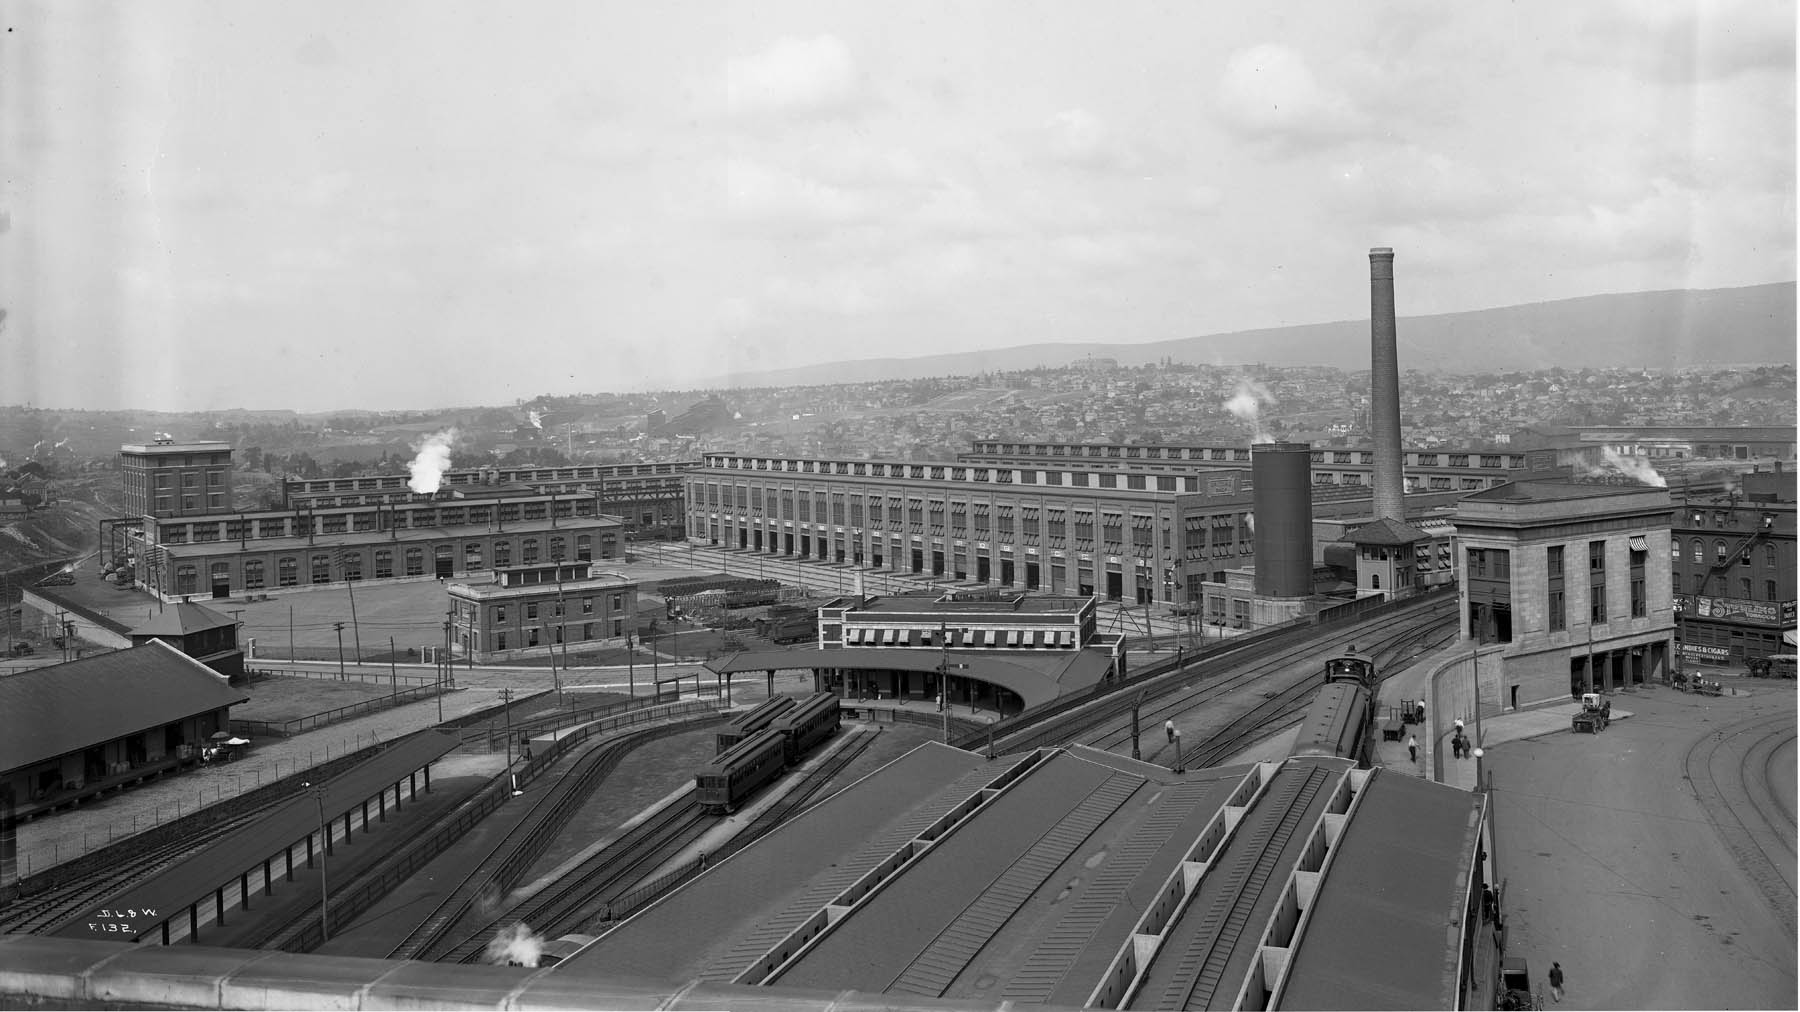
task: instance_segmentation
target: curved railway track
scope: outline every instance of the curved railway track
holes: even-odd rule
[[[997,752],[1008,753],[1080,741],[1108,750],[1128,741],[1130,711],[1139,695],[1158,706],[1140,710],[1140,726],[1150,730],[1149,714],[1155,712],[1155,724],[1183,712],[1216,702],[1285,667],[1316,659],[1320,653],[1316,635],[1300,639],[1284,637],[1234,647],[1227,653],[1190,658],[1141,682],[1119,688],[1100,698],[1022,727],[1017,726],[998,735],[995,744]],[[1329,629],[1331,638],[1366,646],[1395,635],[1389,630],[1439,623],[1456,612],[1456,599],[1451,595],[1428,598],[1418,605]],[[1316,678],[1318,672],[1309,666],[1300,678]],[[1210,676],[1209,671],[1229,665],[1228,673]],[[1178,702],[1163,702],[1173,695]]]
[[[638,729],[616,739],[582,746],[584,751],[564,773],[557,775],[553,787],[536,800],[532,808],[505,836],[498,840],[444,900],[386,955],[392,959],[435,958],[463,920],[485,900],[504,891],[527,870],[574,811],[632,749],[646,741],[692,728],[692,721]]]
[[[1785,746],[1795,741],[1796,731],[1791,713],[1757,716],[1710,733],[1690,746],[1683,759],[1684,771],[1695,796],[1737,863],[1769,902],[1791,936],[1795,933],[1795,826],[1792,817],[1770,787],[1771,767]]]
[[[544,937],[555,937],[585,928],[593,920],[607,921],[614,905],[632,893],[642,879],[642,874],[696,841],[718,818],[704,814],[691,793],[622,832],[614,841],[570,870],[558,882],[500,914],[467,935],[457,945],[436,958],[441,962],[474,963],[482,960],[495,927],[522,921]],[[803,778],[710,857],[714,863],[759,838],[804,806],[875,741],[875,733],[865,733],[843,746],[806,773]],[[649,900],[641,896],[633,901],[634,908]],[[680,879],[667,883],[665,889],[676,885]]]
[[[1082,709],[1065,714],[1045,728],[1035,729],[1028,737],[1031,746],[1079,742],[1110,751],[1128,749],[1131,737],[1130,711],[1140,693],[1146,700],[1139,708],[1139,731],[1148,738],[1141,750],[1146,761],[1167,762],[1168,745],[1153,732],[1167,719],[1189,718],[1198,711],[1209,711],[1250,691],[1260,691],[1265,698],[1185,749],[1182,763],[1191,769],[1223,760],[1261,737],[1296,723],[1321,683],[1318,662],[1321,652],[1316,644],[1283,642],[1259,645],[1230,655],[1230,671],[1203,680],[1191,663],[1134,691],[1128,689]],[[1457,632],[1444,624],[1454,613],[1454,599],[1346,627],[1337,636],[1375,659],[1380,670],[1390,670],[1450,640]],[[999,751],[1023,750],[1009,746]]]

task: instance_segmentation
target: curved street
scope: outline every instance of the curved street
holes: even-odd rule
[[[1496,858],[1505,890],[1509,954],[1528,958],[1535,988],[1549,998],[1546,976],[1553,961],[1560,961],[1567,977],[1563,1006],[1574,1009],[1795,1008],[1800,995],[1796,990],[1794,768],[1796,694],[1792,683],[1741,679],[1734,694],[1710,699],[1653,686],[1620,696],[1635,716],[1595,735],[1560,732],[1494,746],[1485,759],[1493,775]]]

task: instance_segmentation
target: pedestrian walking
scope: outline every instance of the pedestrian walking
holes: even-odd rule
[[[1464,721],[1460,718],[1458,718],[1453,721],[1453,727],[1456,734],[1460,736],[1464,730]]]
[[[1459,734],[1452,738],[1453,756],[1458,759],[1462,758],[1464,750],[1464,739]]]
[[[1417,763],[1418,757],[1418,749],[1416,736],[1409,736],[1407,745],[1412,762]]]
[[[1554,1000],[1560,1003],[1563,997],[1563,991],[1564,975],[1559,962],[1553,962],[1552,968],[1549,973],[1549,978]]]
[[[1169,743],[1173,743],[1175,735],[1175,726],[1172,719],[1165,721],[1165,731],[1166,737]]]

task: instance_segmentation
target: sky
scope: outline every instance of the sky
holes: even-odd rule
[[[930,2],[206,3],[0,2],[0,404],[99,409],[408,409],[512,402],[545,394],[688,388],[750,371],[819,362],[1076,341],[1129,343],[1368,317],[1367,249],[1393,246],[1401,317],[1619,292],[1795,281],[1795,12],[1790,2],[1324,0],[1228,6],[1155,0]],[[1222,364],[1255,358],[1226,343]]]

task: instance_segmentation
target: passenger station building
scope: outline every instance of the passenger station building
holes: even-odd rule
[[[1482,648],[1481,695],[1509,708],[1664,679],[1672,672],[1674,625],[1669,492],[1661,487],[1544,479],[1518,481],[1470,495],[1457,506],[1456,519],[1463,640]],[[1497,654],[1502,663],[1487,664],[1488,655]]]
[[[1702,497],[1683,497],[1673,510],[1671,554],[1672,582],[1682,663],[1691,665],[1740,666],[1753,659],[1795,652],[1793,636],[1796,625],[1796,516],[1795,473],[1776,464],[1770,469],[1743,474],[1738,492]]]
[[[636,627],[637,583],[618,574],[594,572],[592,562],[579,561],[530,566],[496,567],[491,582],[454,582],[446,587],[451,602],[453,631],[460,655],[484,662],[564,649],[565,656],[571,645],[579,649],[600,640],[621,638]]]
[[[1098,629],[1097,606],[1093,597],[1042,596],[994,589],[869,597],[859,595],[836,598],[819,609],[819,635],[817,648],[744,652],[709,662],[708,668],[721,675],[800,668],[814,671],[816,691],[832,691],[851,701],[908,699],[987,709],[1009,715],[1126,674],[1125,636]]]

